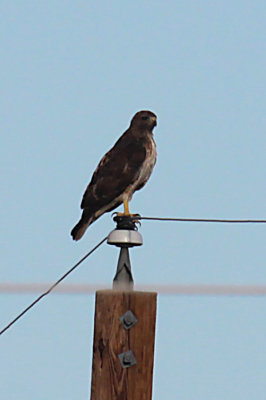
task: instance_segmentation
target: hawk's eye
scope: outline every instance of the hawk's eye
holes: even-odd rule
[[[148,116],[142,116],[142,120],[147,120],[148,118]]]

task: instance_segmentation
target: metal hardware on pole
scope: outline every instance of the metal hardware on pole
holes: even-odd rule
[[[107,242],[108,244],[113,245],[120,247],[120,253],[118,262],[117,269],[113,282],[113,289],[118,290],[133,290],[134,281],[133,279],[130,260],[129,251],[129,247],[140,246],[144,243],[141,234],[137,230],[136,221],[138,216],[118,216],[118,215],[113,218],[117,225],[116,229],[111,232],[108,237]]]

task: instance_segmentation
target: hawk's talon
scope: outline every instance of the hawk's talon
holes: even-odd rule
[[[140,214],[132,214],[118,213],[116,212],[111,215],[115,215],[113,218],[113,219],[117,224],[117,228],[115,229],[122,229],[133,230],[137,230],[137,228],[136,224],[140,224],[139,218],[141,217]]]
[[[139,218],[141,217],[140,214],[136,213],[137,214],[128,214],[116,212],[112,213],[112,218],[115,214],[115,217],[127,217],[133,220],[132,221],[132,222],[139,223],[140,223]]]
[[[131,214],[131,213],[129,214],[116,212],[112,214],[112,217],[115,213],[117,215],[115,216],[124,217],[132,217],[132,218],[136,217],[140,217],[140,215],[138,214]]]

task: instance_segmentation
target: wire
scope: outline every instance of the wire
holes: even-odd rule
[[[220,284],[155,284],[137,284],[134,289],[144,291],[155,291],[162,295],[174,295],[197,296],[201,295],[212,296],[266,296],[266,285],[244,285],[230,284],[226,285]],[[63,284],[53,291],[54,294],[68,294],[89,295],[95,293],[96,290],[111,289],[108,285],[104,284],[70,283],[72,284]],[[0,292],[8,294],[23,293],[27,294],[30,293],[37,293],[41,290],[45,290],[48,285],[47,283],[7,283],[3,284],[0,284]]]
[[[88,257],[99,247],[108,239],[105,237],[90,251],[79,261],[72,267],[61,277],[47,290],[43,293],[36,299],[25,309],[14,319],[6,326],[0,331],[0,336],[24,315],[36,304],[44,297],[47,295],[74,270]],[[195,219],[191,218],[182,218],[160,217],[148,217],[138,216],[139,221],[140,220],[167,221],[170,222],[192,222],[215,223],[266,223],[266,220],[254,219],[207,219],[199,218]],[[259,289],[259,295],[264,294],[264,289],[262,289],[262,293]],[[211,291],[210,294],[216,294]],[[206,292],[201,294],[207,294]]]
[[[254,219],[205,219],[199,218],[195,219],[191,218],[179,218],[159,217],[145,217],[141,216],[137,218],[140,220],[147,220],[160,221],[181,222],[194,222],[215,223],[261,223],[266,223],[266,220]]]
[[[44,297],[47,295],[61,282],[72,272],[88,257],[97,249],[107,240],[107,237],[103,239],[91,250],[82,258],[72,267],[62,276],[47,290],[43,293],[36,299],[5,327],[0,331],[0,335],[1,335],[7,330],[24,315],[35,305]]]

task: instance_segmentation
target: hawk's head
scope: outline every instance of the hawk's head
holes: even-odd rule
[[[137,127],[143,129],[147,129],[152,130],[157,124],[157,119],[156,115],[152,112],[147,110],[148,111],[140,111],[135,114],[131,121],[131,127]]]

